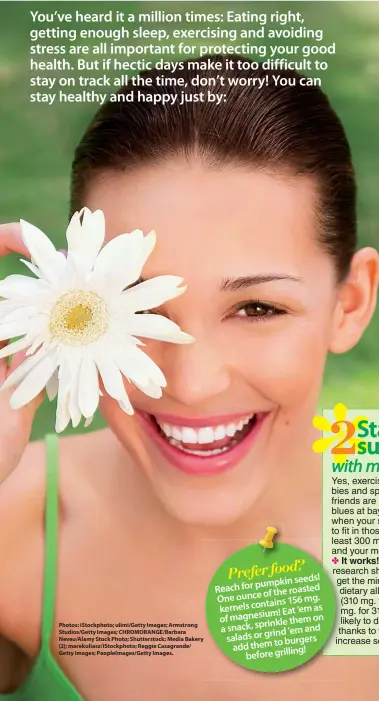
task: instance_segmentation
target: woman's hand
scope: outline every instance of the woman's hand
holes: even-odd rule
[[[0,393],[0,484],[9,475],[18,464],[29,441],[32,425],[36,411],[43,399],[43,392],[27,405],[17,410],[11,409],[9,403],[10,395],[13,390],[8,390]],[[0,225],[0,258],[14,252],[19,253],[23,256],[30,257],[29,253],[22,240],[21,229],[19,222]],[[25,350],[14,354],[9,368],[7,364],[7,359],[0,358],[0,386],[2,385],[9,373],[21,364],[25,358]],[[0,341],[0,348],[7,344]]]

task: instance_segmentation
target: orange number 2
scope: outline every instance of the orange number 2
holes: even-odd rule
[[[354,424],[348,421],[337,421],[331,426],[331,430],[335,433],[339,433],[341,429],[341,425],[346,426],[346,434],[341,441],[334,446],[331,451],[332,454],[355,454],[356,450],[355,445],[347,446],[343,446],[347,441],[354,436],[355,432],[355,428]]]

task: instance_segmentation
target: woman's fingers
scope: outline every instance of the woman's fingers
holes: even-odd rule
[[[13,354],[12,357],[7,373],[7,375],[11,373],[11,372],[21,365],[27,357],[26,354],[26,349],[23,350]]]
[[[9,389],[0,393],[0,483],[9,475],[19,462],[25,448],[29,440],[33,421],[36,410],[43,400],[43,392],[30,403],[17,410],[11,408],[9,403],[13,390]],[[21,227],[19,223],[0,224],[0,258],[11,253],[18,253],[25,257],[30,258],[30,254],[22,239],[21,232]],[[10,366],[6,358],[0,358],[0,386],[2,386],[7,376],[26,359],[26,349],[13,354]],[[0,349],[8,343],[0,342]]]
[[[0,388],[3,383],[5,379],[6,375],[7,365],[7,360],[5,359],[1,359],[0,362]],[[0,351],[6,344],[7,346],[7,342],[0,342]]]
[[[13,469],[17,465],[28,442],[35,414],[44,397],[44,392],[42,392],[30,402],[26,405],[14,411],[9,404],[14,388],[10,388],[0,393],[0,484]],[[26,358],[25,351],[20,351],[13,356],[9,367],[5,358],[0,360],[0,387],[8,375],[8,374],[17,368]]]
[[[19,222],[10,222],[12,223],[0,224],[0,258],[11,253],[19,253],[30,258],[30,254],[22,239],[21,226]],[[14,353],[10,365],[6,358],[0,360],[0,387],[8,375],[27,359],[25,348],[24,350]],[[27,413],[33,415],[43,399],[44,394],[43,392],[24,408]],[[10,390],[5,393],[5,397],[9,402],[9,397],[13,390]],[[8,342],[0,342],[0,348],[3,348]],[[21,408],[20,413],[23,413]]]
[[[30,257],[29,251],[23,242],[21,232],[21,224],[13,221],[12,223],[0,224],[0,258],[14,252]]]
[[[22,240],[20,223],[12,222],[13,223],[0,224],[0,258],[11,253],[16,252],[30,257],[29,252]],[[7,359],[0,359],[0,387],[3,383],[7,374],[7,365],[8,367]],[[0,349],[7,345],[7,342],[0,342]]]

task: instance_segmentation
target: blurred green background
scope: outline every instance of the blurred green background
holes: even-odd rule
[[[349,2],[175,2],[29,2],[0,2],[0,222],[25,219],[42,228],[59,247],[65,248],[65,231],[67,223],[70,168],[73,151],[87,124],[97,110],[97,105],[74,103],[67,105],[56,103],[51,107],[29,103],[29,94],[38,90],[29,88],[29,33],[33,25],[30,16],[31,9],[46,12],[58,10],[104,13],[112,8],[136,13],[159,9],[169,12],[193,11],[214,13],[232,9],[236,12],[272,12],[301,11],[308,28],[322,28],[325,33],[324,44],[336,42],[337,54],[328,58],[331,67],[323,76],[323,87],[344,124],[352,148],[359,189],[359,244],[379,247],[379,137],[379,3],[359,1]],[[378,311],[359,345],[347,354],[329,357],[320,408],[334,405],[339,400],[353,408],[375,408],[379,406],[379,361],[378,357],[379,317]],[[33,438],[41,437],[45,432],[53,430],[55,405],[45,402],[38,413],[33,432]],[[12,272],[26,271],[14,255],[0,261],[0,278]],[[104,424],[98,415],[92,426],[94,430]]]

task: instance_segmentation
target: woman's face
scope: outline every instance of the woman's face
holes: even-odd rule
[[[275,471],[290,469],[291,461],[311,454],[312,422],[333,327],[337,300],[333,263],[316,239],[315,190],[309,179],[270,174],[229,166],[219,170],[177,159],[164,165],[148,166],[131,173],[108,175],[92,186],[85,203],[90,208],[104,210],[108,239],[136,228],[157,233],[157,244],[143,271],[144,279],[167,273],[183,277],[188,290],[157,310],[196,338],[192,345],[179,345],[147,340],[145,350],[163,371],[168,382],[161,399],[152,399],[127,384],[150,460],[146,474],[165,509],[183,521],[194,524],[226,524],[239,519],[249,511]],[[126,448],[130,439],[130,421],[111,398],[103,396],[102,407],[108,421]]]

